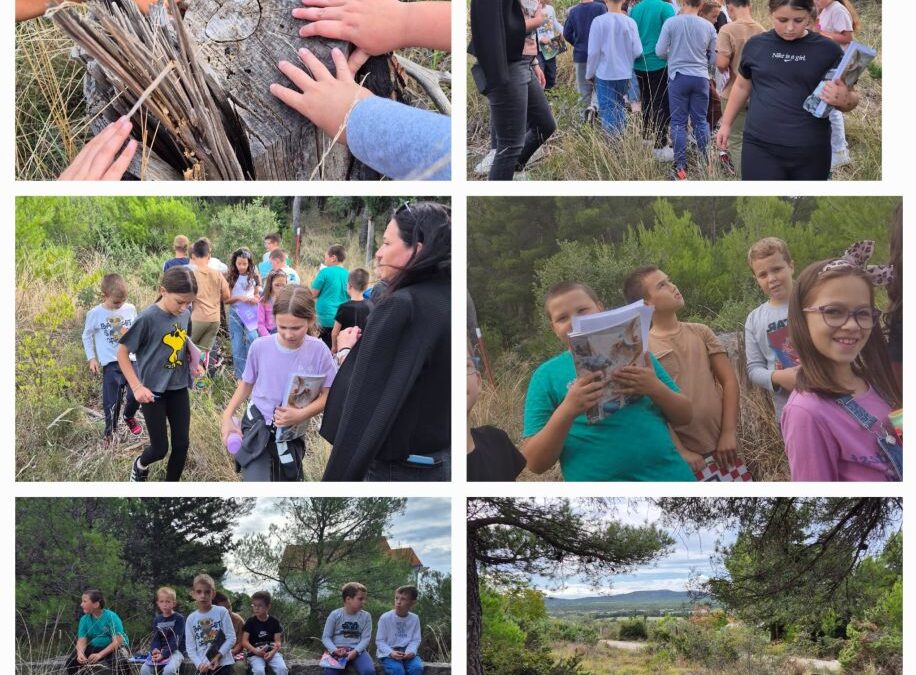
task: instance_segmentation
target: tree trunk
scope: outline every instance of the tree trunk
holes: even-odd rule
[[[334,46],[349,54],[349,43],[322,38],[300,38],[297,33],[301,22],[292,18],[291,9],[302,6],[300,0],[195,0],[189,4],[183,22],[206,76],[206,83],[222,113],[222,120],[245,175],[254,180],[378,180],[380,175],[354,158],[344,144],[335,144],[304,117],[281,102],[269,92],[272,82],[295,88],[277,69],[277,62],[284,60],[301,66],[297,53],[298,48],[307,47],[334,73],[334,68],[330,53]],[[97,133],[121,114],[111,107],[111,101],[118,98],[119,89],[95,61],[84,56],[87,72],[84,88],[92,132]],[[365,86],[378,95],[402,99],[401,85],[395,75],[390,54],[370,58],[357,77],[366,76]],[[137,154],[127,174],[146,179],[183,179],[182,170],[149,150]],[[173,101],[183,116],[194,118],[193,102]],[[157,131],[155,118],[151,118],[146,132],[150,137]]]
[[[301,218],[301,196],[294,196],[292,201],[291,214],[291,224],[293,236],[295,237],[295,258],[298,263],[300,252],[300,239],[301,239],[299,230]]]
[[[479,587],[479,579],[477,569],[477,550],[474,535],[469,528],[467,538],[467,642],[468,646],[467,655],[467,669],[468,675],[483,675],[483,670],[480,651],[482,627],[482,611]]]

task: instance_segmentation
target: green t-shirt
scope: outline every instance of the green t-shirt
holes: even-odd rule
[[[566,438],[559,460],[566,481],[692,481],[696,479],[689,466],[676,451],[664,415],[648,396],[643,397],[596,423],[590,425],[585,414],[576,417]],[[577,376],[571,352],[566,351],[546,361],[537,368],[530,381],[525,402],[523,435],[527,438],[542,430],[566,395],[568,388]],[[679,393],[677,386],[653,355],[651,360],[657,376],[670,389]]]
[[[101,615],[97,618],[89,614],[84,614],[80,619],[77,636],[88,640],[88,644],[97,649],[103,649],[111,643],[115,635],[120,635],[123,640],[123,645],[128,646],[129,642],[121,620],[116,613],[108,609],[103,609]]]
[[[665,0],[642,0],[630,10],[629,16],[636,22],[643,51],[643,55],[635,60],[634,69],[644,72],[649,72],[658,70],[667,66],[667,61],[657,56],[655,50],[664,22],[676,14],[674,7]]]
[[[322,328],[333,328],[335,317],[338,307],[349,299],[347,287],[349,271],[338,264],[321,269],[310,287],[319,291],[319,295],[316,302],[316,309],[319,323]]]

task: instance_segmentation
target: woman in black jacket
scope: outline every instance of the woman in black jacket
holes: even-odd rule
[[[478,59],[471,71],[480,92],[488,98],[490,110],[490,123],[496,145],[496,154],[489,173],[489,180],[512,180],[515,171],[521,171],[532,155],[557,128],[543,89],[546,83],[543,72],[537,62],[537,43],[534,31],[546,21],[542,10],[538,9],[530,18],[526,17],[520,0],[471,0],[471,43],[468,51]]]
[[[323,481],[444,481],[450,478],[450,280],[451,233],[449,208],[432,202],[402,205],[391,218],[376,256],[376,274],[389,285],[369,317],[362,335],[342,364],[328,397],[320,434],[333,445]]]

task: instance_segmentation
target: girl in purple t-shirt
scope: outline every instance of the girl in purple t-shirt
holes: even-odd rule
[[[865,265],[874,242],[858,242],[837,260],[825,260],[808,265],[795,283],[789,303],[789,324],[791,340],[801,362],[795,387],[783,411],[781,423],[793,481],[877,481],[900,480],[902,476],[902,441],[896,434],[888,416],[892,408],[901,407],[902,393],[893,375],[882,331],[876,324],[880,312],[874,307],[874,285],[885,285],[892,278],[890,269]]]
[[[242,435],[242,444],[234,455],[245,481],[298,480],[303,479],[302,462],[305,452],[304,438],[307,421],[324,410],[328,392],[336,374],[336,365],[328,347],[315,336],[317,332],[315,301],[310,289],[297,285],[283,287],[273,302],[273,315],[277,333],[255,339],[250,349],[245,371],[222,416],[221,433],[225,445],[232,434]],[[240,405],[250,399],[240,427],[233,418]]]

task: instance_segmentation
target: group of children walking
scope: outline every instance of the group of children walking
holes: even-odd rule
[[[265,675],[268,669],[274,675],[286,675],[289,671],[281,652],[284,631],[279,620],[270,614],[271,593],[257,590],[251,597],[252,614],[246,621],[232,610],[227,595],[217,592],[215,581],[206,573],[194,577],[191,593],[196,609],[186,617],[177,612],[177,592],[169,587],[158,588],[155,598],[157,612],[153,619],[151,642],[140,669],[141,675],[177,675],[183,661],[190,661],[197,672],[224,675],[240,674]],[[334,665],[322,668],[325,675],[348,671],[363,675],[375,675],[375,666],[367,651],[371,640],[372,616],[363,609],[367,593],[366,587],[355,581],[341,587],[343,606],[332,611],[327,618],[321,641],[327,651],[322,660],[331,659]],[[76,647],[66,663],[67,675],[76,675],[84,666],[100,663],[109,665],[115,673],[129,673],[129,640],[119,616],[106,607],[101,591],[91,589],[83,593],[80,606],[84,613],[78,625]],[[393,609],[380,617],[376,629],[376,657],[387,675],[422,675],[424,664],[417,654],[421,638],[419,617],[410,611],[418,598],[417,587],[409,585],[396,589]]]
[[[628,275],[622,291],[628,303],[641,300],[654,308],[646,361],[615,370],[610,376],[631,402],[602,420],[589,421],[584,413],[600,401],[606,383],[601,371],[578,376],[568,341],[573,317],[601,312],[604,306],[592,289],[578,282],[560,282],[548,290],[544,307],[552,330],[566,350],[540,365],[531,377],[525,401],[522,454],[500,430],[476,429],[469,435],[468,480],[514,480],[524,467],[540,474],[559,462],[564,479],[572,481],[692,481],[710,456],[722,468],[737,466],[738,380],[723,345],[706,325],[682,322],[677,317],[686,299],[664,272],[655,266],[642,266]],[[893,303],[885,317],[891,343],[900,343],[902,236],[902,211],[897,209],[891,267],[867,265],[873,242],[858,242],[838,258],[810,263],[794,281],[794,265],[786,243],[772,236],[755,242],[748,252],[747,263],[767,300],[749,314],[744,328],[748,378],[752,384],[773,393],[776,425],[781,431],[793,481],[902,481],[902,432],[890,419],[902,403],[898,347],[889,349],[875,300],[875,287],[886,286]],[[479,390],[480,376],[469,358],[469,412]]]
[[[653,147],[656,160],[673,161],[673,179],[688,179],[688,122],[695,139],[699,170],[706,175],[714,170],[707,157],[712,131],[722,118],[715,140],[723,168],[747,180],[827,180],[831,170],[850,162],[842,115],[858,105],[858,95],[840,80],[826,85],[820,97],[834,107],[828,119],[815,118],[802,107],[828,71],[836,67],[860,22],[849,0],[767,0],[773,28],[767,31],[751,17],[751,0],[609,0],[582,0],[568,12],[564,35],[572,45],[580,103],[584,110],[596,104],[603,128],[613,137],[622,133],[626,126],[628,104],[636,104],[633,79],[637,80],[645,142]],[[667,146],[669,127],[674,149]]]
[[[184,235],[175,239],[175,257],[165,263],[156,301],[139,313],[127,300],[127,287],[119,274],[107,274],[101,282],[102,302],[87,313],[82,342],[91,373],[101,373],[106,447],[113,442],[120,418],[134,437],[143,433],[136,412],[141,409],[150,442],[132,464],[130,481],[147,481],[150,465],[168,457],[166,481],[179,481],[188,455],[191,411],[189,391],[205,372],[221,323],[221,306],[226,305],[237,389],[222,417],[222,437],[224,444],[233,433],[244,438],[242,449],[234,457],[245,480],[302,480],[303,437],[291,438],[293,463],[278,470],[277,427],[295,427],[321,412],[337,370],[336,354],[345,355],[350,344],[337,344],[342,331],[364,328],[373,304],[368,295],[369,272],[360,268],[349,272],[342,266],[346,254],[343,246],[331,246],[326,253],[323,266],[309,288],[299,284],[299,276],[288,264],[287,254],[279,247],[279,235],[272,233],[264,237],[266,250],[259,270],[249,249],[242,247],[232,253],[228,267],[211,257],[211,243],[204,237],[191,244]],[[290,377],[296,373],[324,377],[320,394],[305,408],[290,408],[283,400]],[[238,407],[250,399],[240,424],[235,416]]]

